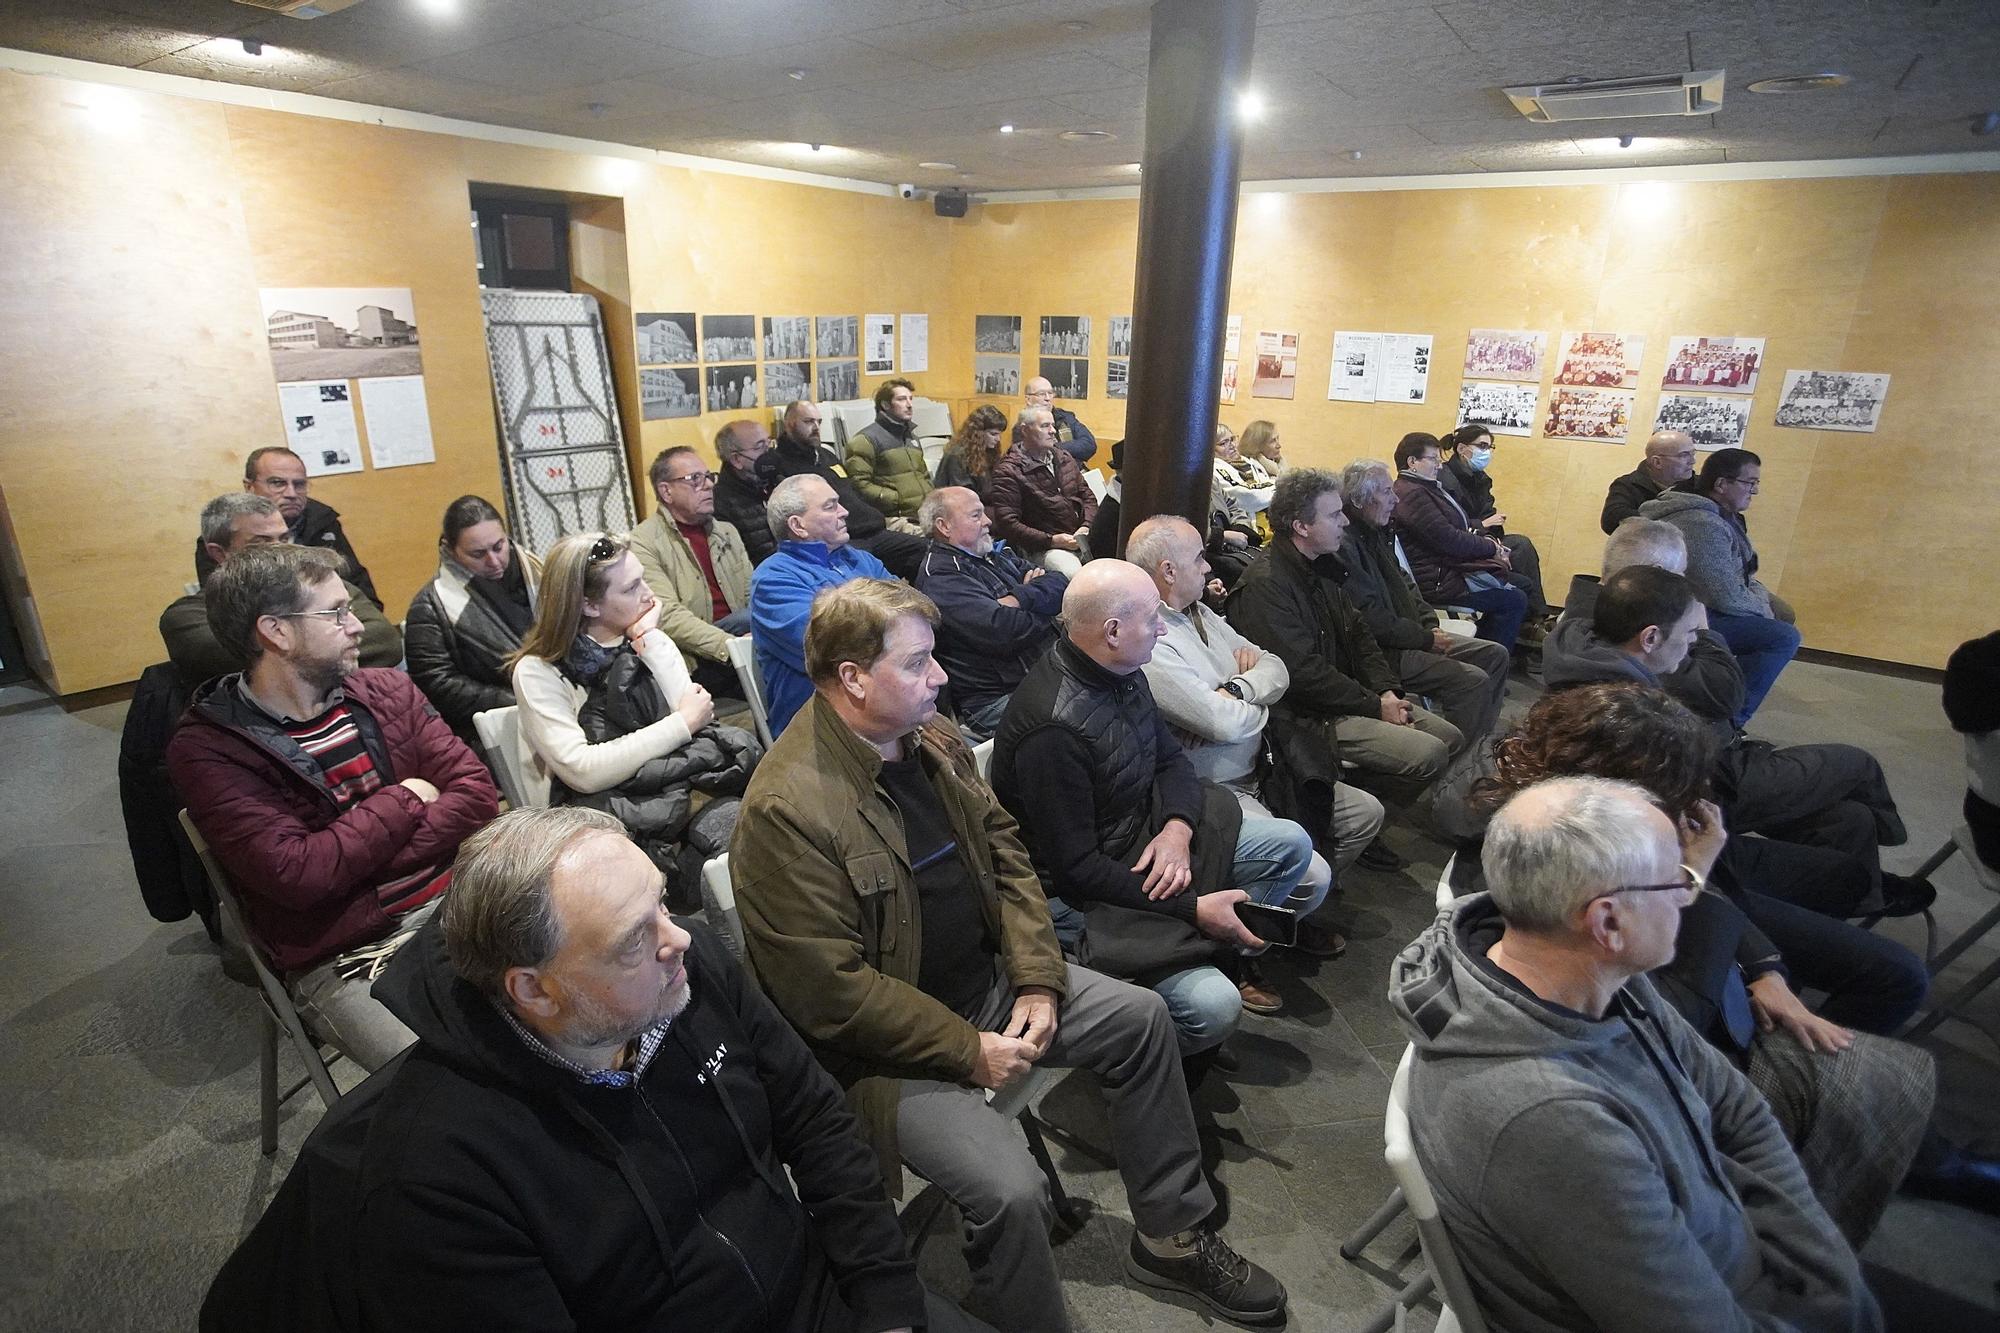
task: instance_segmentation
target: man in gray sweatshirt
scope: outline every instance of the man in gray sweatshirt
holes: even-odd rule
[[[1795,1333],[1862,1333],[1884,1327],[1853,1252],[1818,1202],[1764,1097],[1662,1000],[1644,974],[1673,958],[1681,912],[1703,888],[1681,850],[1720,833],[1719,825],[1675,828],[1638,786],[1601,779],[1564,777],[1525,789],[1492,820],[1481,855],[1490,892],[1461,899],[1395,961],[1389,996],[1416,1049],[1407,1104],[1415,1145],[1456,1251],[1488,1323],[1518,1333],[1791,1330]]]

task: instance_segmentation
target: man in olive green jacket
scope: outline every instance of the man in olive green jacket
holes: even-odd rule
[[[741,536],[732,524],[714,522],[715,477],[696,450],[681,445],[664,451],[652,463],[649,475],[660,505],[652,516],[625,537],[661,607],[659,626],[680,649],[695,680],[714,694],[739,697],[741,688],[728,662],[727,645],[731,636],[749,633],[748,601],[752,566]]]
[[[937,611],[924,595],[896,580],[857,579],[821,594],[808,625],[804,656],[816,692],[757,769],[743,798],[729,860],[753,975],[848,1093],[896,1193],[904,1162],[945,1191],[963,1212],[975,1303],[998,1329],[1056,1333],[1069,1327],[1048,1238],[1051,1215],[1044,1180],[1021,1139],[985,1099],[1038,1065],[1092,1068],[1102,1083],[1136,1229],[1125,1267],[1141,1284],[1190,1294],[1233,1319],[1268,1322],[1282,1316],[1286,1294],[1274,1277],[1233,1253],[1206,1221],[1216,1202],[1200,1168],[1197,1138],[1166,1007],[1155,993],[1064,963],[1018,827],[983,781],[954,727],[936,720],[935,698],[946,677],[932,654]]]

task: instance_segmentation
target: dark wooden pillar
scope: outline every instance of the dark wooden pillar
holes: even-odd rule
[[[1181,514],[1205,533],[1240,179],[1241,125],[1236,102],[1250,74],[1258,0],[1157,0],[1153,7],[1135,291],[1132,359],[1123,461],[1120,548],[1134,525],[1157,514]]]

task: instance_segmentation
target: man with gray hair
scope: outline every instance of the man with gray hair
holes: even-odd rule
[[[820,590],[862,577],[889,578],[891,574],[881,561],[850,543],[846,509],[832,486],[814,472],[801,472],[779,481],[766,505],[770,531],[779,543],[776,553],[755,568],[751,580],[749,605],[755,664],[763,685],[770,734],[776,738],[813,693],[806,667],[805,640],[814,598]]]
[[[1072,411],[1057,404],[1053,386],[1047,378],[1039,375],[1027,379],[1022,388],[1025,407],[1048,409],[1055,431],[1055,442],[1073,457],[1080,466],[1087,465],[1096,451],[1097,443],[1095,436]]]
[[[1853,1251],[1822,1207],[1763,1095],[1664,1001],[1644,974],[1673,958],[1681,913],[1704,888],[1698,871],[1721,828],[1689,821],[1678,830],[1640,787],[1601,778],[1560,778],[1525,789],[1504,806],[1489,825],[1481,857],[1490,891],[1460,899],[1396,960],[1389,997],[1413,1043],[1407,1118],[1444,1223],[1488,1324],[1522,1333],[1582,1333],[1586,1330],[1783,1329],[1857,1333],[1883,1327]]]
[[[1056,427],[1049,407],[1031,406],[1021,411],[1013,429],[1014,446],[995,466],[986,491],[995,534],[1019,552],[1054,571],[1073,577],[1088,557],[1087,538],[1097,506],[1076,459],[1056,444]]]
[[[1601,529],[1611,535],[1623,521],[1637,515],[1642,505],[1691,478],[1695,471],[1696,446],[1692,436],[1685,431],[1670,429],[1656,432],[1646,441],[1644,457],[1634,470],[1615,479],[1610,484],[1600,518]]]
[[[1497,722],[1511,663],[1509,652],[1499,643],[1444,631],[1436,611],[1420,594],[1399,537],[1389,526],[1397,501],[1394,474],[1386,462],[1366,458],[1348,464],[1341,474],[1343,504],[1349,523],[1337,556],[1348,572],[1343,588],[1355,603],[1390,666],[1408,693],[1429,698],[1468,741],[1466,752],[1472,755]]]
[[[1056,620],[1069,579],[1029,565],[991,536],[991,523],[979,494],[965,487],[938,487],[925,496],[917,517],[931,539],[914,583],[936,603],[940,617],[936,657],[949,674],[952,701],[961,727],[976,741],[993,734],[1013,689],[1057,635]]]
[[[832,487],[848,517],[849,539],[856,547],[876,557],[898,577],[911,578],[927,544],[912,521],[889,517],[863,494],[850,477],[842,454],[821,439],[822,414],[817,404],[803,398],[788,405],[782,415],[780,432],[773,446],[775,480],[811,473]]]
[[[244,462],[242,491],[272,499],[278,506],[286,526],[285,542],[333,550],[345,561],[342,576],[379,604],[380,599],[367,569],[362,565],[341,524],[339,511],[309,495],[310,483],[304,458],[286,446],[268,446],[252,450]],[[195,551],[196,579],[203,582],[215,564],[203,540],[198,538]]]
[[[447,907],[386,970],[377,992],[418,1034],[414,1049],[364,1095],[343,1099],[309,1140],[292,1178],[352,1201],[347,1253],[313,1252],[319,1286],[359,1306],[356,1324],[379,1328],[689,1328],[823,1333],[980,1327],[922,1289],[877,1171],[837,1086],[706,927],[680,924],[662,908],[662,875],[613,817],[573,806],[510,811],[462,846]],[[256,1259],[286,1241],[310,1247],[298,1203],[284,1193],[225,1271],[217,1291],[249,1283]],[[277,1260],[253,1275],[260,1283],[292,1266]]]
[[[209,573],[248,546],[286,542],[286,525],[278,502],[263,495],[238,490],[215,497],[201,511],[199,544]],[[191,691],[211,679],[242,669],[245,663],[239,654],[223,646],[211,628],[202,596],[197,590],[176,600],[163,613],[158,624],[168,655],[183,686]],[[347,582],[350,604],[363,629],[359,664],[368,667],[394,667],[403,660],[401,633],[357,585]]]

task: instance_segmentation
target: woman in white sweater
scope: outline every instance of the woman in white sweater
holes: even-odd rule
[[[691,680],[680,651],[657,625],[661,609],[624,541],[606,534],[577,534],[557,540],[544,557],[536,619],[512,665],[512,682],[520,713],[521,760],[538,795],[552,776],[574,793],[599,793],[632,778],[646,762],[681,748],[714,717],[710,693]],[[577,720],[592,681],[628,644],[656,680],[670,711],[650,724],[612,740],[591,744]]]

